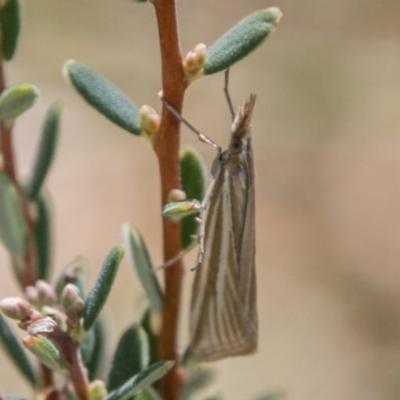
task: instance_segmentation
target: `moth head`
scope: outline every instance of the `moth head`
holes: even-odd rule
[[[239,153],[243,148],[243,140],[248,139],[249,135],[250,135],[251,121],[252,114],[256,99],[256,97],[253,93],[246,102],[241,106],[236,114],[232,123],[231,130],[231,139],[229,147],[230,152]]]

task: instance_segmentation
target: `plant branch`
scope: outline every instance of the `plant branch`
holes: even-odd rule
[[[70,379],[75,391],[76,396],[78,400],[88,400],[88,381],[85,369],[82,364],[80,356],[79,343],[71,338],[65,331],[57,327],[48,335],[54,343],[56,343],[66,362],[70,376]]]
[[[187,86],[182,69],[182,58],[179,43],[176,14],[175,0],[155,0],[154,2],[159,34],[162,68],[162,85],[163,95],[177,112],[181,112],[185,90]],[[160,359],[165,360],[175,360],[175,365],[163,379],[161,383],[162,397],[166,400],[178,400],[181,383],[179,372],[177,347],[178,335],[178,324],[180,308],[183,271],[180,259],[165,270],[165,295],[162,327],[159,339]],[[171,190],[180,187],[179,153],[180,139],[179,135],[180,123],[163,105],[161,123],[154,149],[159,162],[161,185],[161,196],[162,204],[166,203]],[[180,224],[163,218],[163,235],[164,261],[168,261],[177,255],[181,249]]]
[[[0,150],[3,160],[3,170],[14,184],[18,193],[19,199],[21,206],[25,223],[27,236],[27,243],[26,252],[24,256],[24,265],[22,269],[19,273],[18,279],[22,286],[34,285],[36,278],[36,252],[34,238],[34,224],[30,215],[26,198],[18,181],[16,166],[12,140],[12,126],[1,121],[0,122]],[[0,93],[2,93],[6,87],[3,58],[0,56]],[[0,47],[1,49],[2,38],[0,38]],[[0,7],[0,16],[2,11],[2,7]]]

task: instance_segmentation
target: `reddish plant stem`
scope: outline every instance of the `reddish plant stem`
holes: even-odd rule
[[[70,366],[70,378],[72,383],[74,387],[75,393],[79,400],[88,400],[88,381],[84,372],[84,370],[79,357],[79,347],[78,345],[73,349],[71,349],[72,354],[73,358],[71,360],[72,362]]]
[[[17,278],[22,286],[23,287],[34,284],[36,279],[36,252],[34,238],[34,224],[30,215],[26,198],[18,181],[18,178],[12,140],[12,126],[3,122],[0,122],[0,147],[3,159],[3,170],[14,184],[17,190],[25,222],[27,237],[27,249],[23,261],[24,265]],[[6,87],[3,59],[4,58],[0,57],[0,93],[2,93]],[[2,39],[0,36],[0,49]],[[0,16],[2,11],[0,6]]]
[[[3,160],[3,165],[4,171],[10,178],[14,183],[16,180],[16,174],[14,165],[15,165],[14,161],[14,157],[12,149],[11,129],[12,128],[1,122],[0,123],[0,136],[1,134],[0,140],[2,152]],[[2,72],[0,67],[0,76],[2,76]],[[0,81],[0,91],[2,86]],[[0,65],[2,64],[0,61]]]
[[[42,384],[43,388],[47,388],[52,387],[54,382],[53,375],[52,371],[49,368],[42,364],[40,364],[42,375]]]
[[[85,369],[81,361],[79,347],[79,343],[75,341],[63,330],[57,327],[50,333],[48,335],[54,343],[56,343],[68,367],[71,382],[74,388],[75,393],[78,400],[88,400],[88,381]]]
[[[161,331],[159,337],[159,351],[161,360],[175,360],[175,366],[163,379],[161,383],[161,395],[166,400],[178,400],[181,383],[179,371],[179,360],[177,351],[178,331],[178,322],[179,318],[183,272],[181,261],[180,260],[165,270],[165,290],[164,307]],[[162,83],[163,95],[177,111],[181,112],[184,94],[187,84],[184,78],[182,66],[182,58],[179,44],[175,4],[175,0],[154,0],[159,35],[162,67]],[[180,187],[179,153],[180,138],[179,134],[180,122],[163,106],[161,123],[154,149],[158,158],[159,164],[161,184],[161,198],[162,204],[166,203],[171,190]],[[168,261],[177,255],[181,248],[180,224],[163,218],[163,236],[164,260]]]

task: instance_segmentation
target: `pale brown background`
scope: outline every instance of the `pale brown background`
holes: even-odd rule
[[[396,0],[351,0],[267,1],[189,0],[178,2],[182,45],[185,52],[199,42],[210,43],[249,12],[269,6],[281,6],[284,16],[276,33],[256,52],[232,69],[231,92],[236,105],[253,91],[258,95],[253,134],[257,174],[257,258],[261,346],[257,355],[214,364],[219,372],[215,385],[227,400],[250,399],[266,390],[284,390],[292,400],[391,400],[400,398],[400,2]],[[27,174],[45,110],[57,98],[65,103],[60,148],[48,183],[55,211],[55,269],[59,270],[78,253],[86,256],[92,267],[91,282],[107,251],[120,241],[120,226],[127,220],[140,229],[147,242],[156,265],[161,263],[159,186],[156,160],[149,145],[112,125],[84,103],[61,77],[61,67],[68,57],[86,62],[122,88],[138,105],[146,103],[159,109],[160,71],[156,28],[152,5],[120,0],[36,0],[23,3],[23,29],[17,57],[7,68],[9,82],[29,81],[38,85],[43,95],[36,106],[17,122],[16,138],[20,171]],[[194,125],[223,145],[227,142],[229,115],[222,92],[223,78],[220,74],[195,82],[188,91],[184,114]],[[107,307],[109,329],[114,338],[134,319],[134,311],[143,294],[128,263],[124,261]],[[29,388],[20,382],[16,371],[1,354],[0,393],[30,396]],[[16,295],[4,253],[1,249],[1,296]],[[183,142],[195,145],[210,164],[215,150],[197,142],[190,132],[183,130]],[[194,254],[188,257],[185,289],[186,303],[189,290]],[[187,334],[187,316],[182,317],[182,338]]]

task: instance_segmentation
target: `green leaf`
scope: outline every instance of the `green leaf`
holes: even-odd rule
[[[182,388],[180,396],[180,400],[188,400],[192,399],[193,393],[197,391],[202,389],[212,381],[215,375],[211,369],[207,369],[196,365],[191,367],[187,370],[188,372],[188,376]]]
[[[8,354],[12,361],[24,377],[33,387],[37,387],[37,379],[36,374],[25,352],[20,343],[20,340],[15,336],[10,327],[6,321],[0,313],[0,342],[4,350]]]
[[[282,15],[281,11],[276,7],[260,10],[249,15],[242,20],[223,35],[212,45],[207,49],[206,60],[206,65],[203,74],[208,75],[225,70],[246,56],[254,50],[266,39],[269,34],[273,32]]]
[[[204,400],[222,400],[222,397],[218,395],[212,395],[210,396],[206,396],[208,397],[201,399]]]
[[[25,226],[22,211],[20,207],[19,199],[14,185],[4,172],[0,171],[0,239],[13,256],[21,256],[24,254],[26,246],[26,237]]]
[[[4,398],[4,400],[26,400],[26,399],[21,397],[10,395],[5,395]]]
[[[157,363],[152,365],[144,371],[136,375],[130,379],[117,389],[112,392],[107,396],[106,400],[125,400],[136,394],[140,391],[148,387],[153,383],[158,380],[169,371],[172,367],[174,363],[173,361],[161,361]]]
[[[2,7],[0,20],[1,28],[2,55],[5,60],[8,61],[12,59],[14,55],[17,45],[20,28],[20,8],[18,0],[7,0]]]
[[[287,398],[287,393],[282,392],[284,391],[280,391],[278,392],[273,392],[265,394],[262,395],[256,398],[256,400],[282,400]]]
[[[94,343],[92,352],[89,360],[85,364],[87,368],[90,381],[101,378],[102,368],[105,364],[103,360],[105,358],[106,336],[105,327],[100,317],[96,322],[94,327],[92,331],[94,334]]]
[[[11,396],[5,395],[4,398],[4,400],[27,400],[22,397],[15,396]]]
[[[49,170],[54,157],[58,138],[61,113],[61,103],[54,103],[49,109],[46,116],[39,147],[33,167],[30,179],[27,183],[25,190],[26,194],[29,199],[35,199],[41,188]]]
[[[127,249],[127,253],[130,263],[135,269],[148,298],[150,306],[154,312],[161,313],[163,308],[163,296],[161,288],[156,276],[154,267],[144,241],[138,230],[126,223],[123,227],[123,238]]]
[[[152,387],[148,387],[139,393],[135,398],[135,400],[163,400],[159,393],[153,388]]]
[[[194,149],[189,147],[181,151],[180,158],[180,164],[182,188],[186,194],[188,199],[195,199],[201,202],[204,197],[207,177],[205,170],[205,164],[200,154]],[[196,215],[184,217],[181,223],[181,238],[182,248],[184,249],[190,246],[193,241],[193,235],[197,234],[198,226],[198,222],[195,221]]]
[[[117,388],[127,381],[131,377],[137,374],[148,367],[149,359],[149,346],[146,333],[143,328],[135,324],[126,330],[120,339],[116,350],[114,356],[108,378],[107,387],[109,392]]]
[[[162,209],[162,215],[173,220],[178,221],[183,219],[189,216],[196,215],[200,212],[201,208],[201,203],[196,200],[183,200],[185,201],[171,202],[166,204]]]
[[[93,326],[101,311],[107,299],[113,285],[119,265],[124,253],[124,249],[123,246],[115,246],[109,253],[104,261],[95,283],[88,295],[83,312],[83,319],[84,317],[83,328],[87,331]]]
[[[85,332],[85,333],[81,341],[79,346],[82,359],[82,360],[85,365],[90,362],[90,361],[92,357],[95,346],[95,342],[96,338],[95,335],[95,331],[93,328],[92,330]]]
[[[37,87],[29,83],[17,83],[8,87],[1,93],[0,98],[0,121],[13,121],[20,115],[32,107],[36,100],[39,94]]]
[[[40,192],[36,199],[37,213],[37,217],[34,228],[36,249],[38,265],[38,278],[47,281],[50,275],[52,247],[51,232],[51,215],[47,198],[43,192]]]
[[[149,347],[149,354],[150,358],[149,363],[150,365],[158,361],[159,361],[158,340],[157,334],[155,333],[153,328],[154,322],[154,318],[158,319],[160,322],[161,316],[159,313],[153,313],[149,307],[144,313],[141,318],[140,323],[147,335]]]
[[[40,361],[43,364],[55,371],[62,371],[66,369],[67,365],[66,360],[63,355],[60,351],[58,347],[47,337],[41,334],[35,334],[24,338],[23,342],[26,348],[30,350]]]
[[[108,119],[123,129],[136,135],[140,135],[141,129],[141,123],[139,111],[129,98],[109,81],[93,69],[82,63],[72,60],[68,60],[64,66],[64,73],[81,96],[98,111]]]

